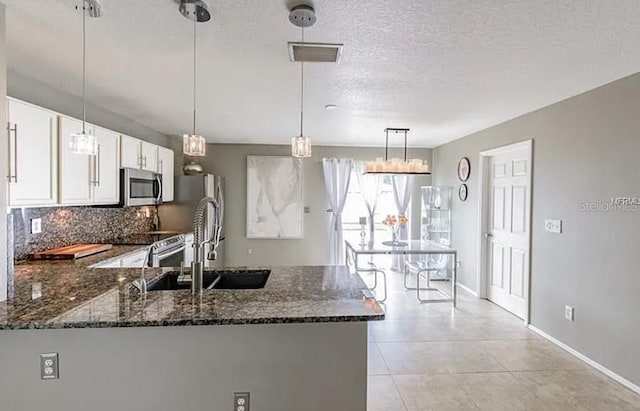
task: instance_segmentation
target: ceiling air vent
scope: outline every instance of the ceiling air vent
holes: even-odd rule
[[[290,60],[293,62],[320,62],[339,63],[342,52],[343,44],[313,43],[289,42],[288,47]]]

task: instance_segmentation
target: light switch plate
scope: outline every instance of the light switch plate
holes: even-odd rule
[[[34,234],[38,234],[42,232],[42,222],[41,218],[33,218],[35,219],[31,219],[31,233]]]
[[[574,320],[575,322],[575,311],[574,307],[567,305],[565,307],[565,319],[566,319],[573,322]]]
[[[545,231],[547,232],[561,234],[562,232],[562,220],[556,219],[546,219],[545,222]]]
[[[40,363],[41,379],[45,380],[50,379],[59,379],[59,362],[58,353],[46,353],[40,355]]]

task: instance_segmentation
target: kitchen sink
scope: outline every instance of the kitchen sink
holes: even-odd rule
[[[260,269],[252,270],[219,270],[205,271],[203,274],[203,290],[228,289],[238,290],[249,289],[259,289],[264,288],[271,272],[270,270]],[[147,291],[185,290],[191,290],[191,278],[188,273],[181,275],[179,271],[172,271],[148,282]]]

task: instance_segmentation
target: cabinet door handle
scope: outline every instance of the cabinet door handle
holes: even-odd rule
[[[16,123],[14,127],[14,178],[14,182],[18,184],[18,173],[17,166],[18,146],[18,124]]]
[[[11,151],[11,131],[12,131],[10,122],[7,122],[7,150],[8,170],[7,179],[10,184],[12,182]]]
[[[18,124],[16,123],[12,129],[10,121],[7,124],[8,140],[8,182],[18,182],[17,164],[18,146]],[[15,133],[14,134],[13,157],[13,174],[12,171],[11,146],[11,132]]]
[[[100,160],[101,147],[99,143],[97,146],[97,153],[95,161],[95,170],[96,170],[95,174],[96,178],[96,186],[100,186],[101,179],[100,172],[100,166],[101,158]]]
[[[91,155],[89,157],[88,155],[89,161],[89,182],[91,186],[95,186],[95,156]]]

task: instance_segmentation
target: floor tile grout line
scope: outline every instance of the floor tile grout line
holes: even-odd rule
[[[376,341],[376,343],[374,343],[376,346],[377,351],[381,358],[388,373],[388,375],[391,375],[391,370],[386,360],[379,347]]]
[[[391,375],[390,375],[392,382],[401,401],[403,407],[405,411],[408,411],[408,407],[407,406],[404,398],[396,382],[394,377]]]

